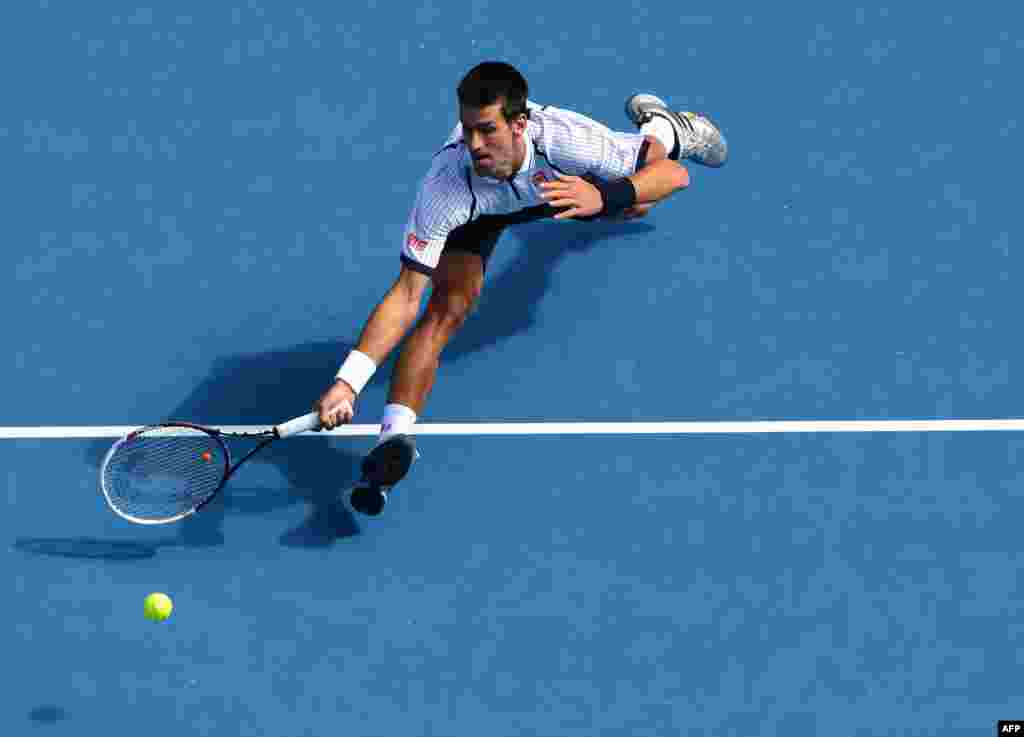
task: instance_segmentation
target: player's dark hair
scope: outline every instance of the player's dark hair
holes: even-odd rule
[[[528,115],[527,105],[528,86],[524,77],[511,65],[503,62],[489,61],[479,64],[469,71],[458,85],[457,92],[460,105],[476,108],[482,108],[502,101],[502,113],[507,122],[521,115]]]

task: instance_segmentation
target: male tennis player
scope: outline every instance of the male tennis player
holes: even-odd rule
[[[354,509],[374,516],[382,511],[389,490],[405,476],[417,455],[411,429],[424,408],[444,347],[462,325],[481,292],[488,260],[502,231],[509,225],[550,217],[558,219],[630,218],[644,216],[653,205],[689,185],[688,171],[678,162],[688,159],[710,167],[721,167],[727,159],[726,141],[717,126],[702,114],[670,111],[665,102],[650,94],[633,95],[626,103],[626,114],[639,133],[616,132],[578,113],[529,102],[527,82],[515,68],[502,62],[483,62],[469,71],[458,86],[459,122],[443,148],[437,152],[419,190],[402,240],[400,274],[367,320],[356,345],[341,365],[334,382],[314,404],[324,430],[352,420],[356,398],[384,360],[416,323],[400,353],[391,383],[378,441],[362,463],[362,478],[350,496]],[[427,286],[433,287],[424,315],[416,320]]]

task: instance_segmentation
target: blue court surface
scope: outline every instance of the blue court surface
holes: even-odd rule
[[[537,222],[508,230],[493,257],[480,307],[446,351],[422,423],[1008,419],[1024,417],[1014,378],[1024,366],[1019,327],[1021,127],[1022,14],[1010,6],[741,3],[641,5],[473,3],[79,3],[45,0],[0,9],[5,114],[0,119],[4,341],[2,428],[137,425],[172,417],[220,425],[269,425],[309,411],[398,271],[401,236],[421,175],[457,120],[454,86],[468,69],[487,58],[513,62],[531,82],[531,100],[576,110],[625,131],[624,98],[641,90],[715,117],[728,135],[731,161],[719,171],[690,165],[691,187],[630,223]],[[994,734],[997,720],[1022,719],[1024,436],[1014,431],[765,434],[422,436],[421,458],[379,519],[352,514],[341,500],[373,438],[320,436],[284,440],[239,473],[215,505],[180,525],[141,527],[115,517],[104,504],[95,477],[110,438],[0,439],[6,503],[0,516],[4,693],[0,735],[234,735],[845,736]],[[378,423],[393,360],[362,394],[356,422]],[[166,591],[176,608],[163,624],[142,618],[143,597]]]

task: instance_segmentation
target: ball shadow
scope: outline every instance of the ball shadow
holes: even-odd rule
[[[61,707],[50,704],[45,704],[32,709],[28,714],[28,719],[35,724],[39,724],[52,725],[70,718],[70,713]]]

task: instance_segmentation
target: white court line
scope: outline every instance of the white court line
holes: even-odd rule
[[[782,420],[736,421],[632,422],[520,422],[498,423],[421,423],[414,426],[413,433],[419,435],[527,435],[686,435],[784,433],[837,433],[1015,431],[1024,430],[1024,419],[909,419],[905,420]],[[0,427],[0,439],[41,439],[118,438],[137,427],[133,426],[52,426],[48,427]],[[376,424],[355,424],[341,427],[332,431],[302,433],[304,437],[343,436],[377,436],[381,427]],[[225,432],[260,432],[270,426],[214,425]]]

